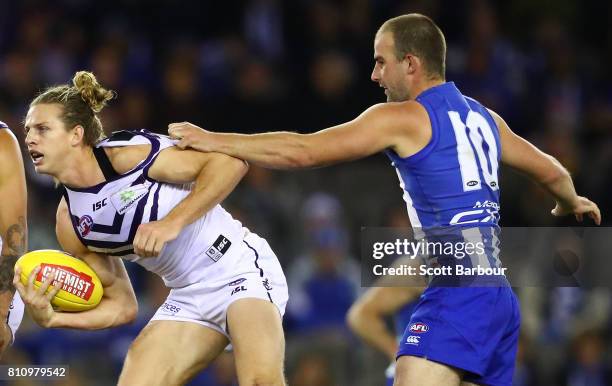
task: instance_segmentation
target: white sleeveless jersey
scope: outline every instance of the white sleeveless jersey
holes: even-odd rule
[[[65,187],[64,196],[66,200],[75,232],[83,244],[91,251],[120,257],[138,263],[146,269],[162,277],[166,285],[172,288],[181,287],[222,276],[222,271],[229,269],[227,264],[216,264],[221,258],[226,262],[240,249],[246,229],[218,204],[202,217],[185,228],[176,239],[166,244],[158,257],[143,258],[134,254],[132,243],[139,225],[162,219],[181,201],[190,193],[192,185],[176,185],[153,180],[148,175],[149,168],[162,150],[174,145],[175,141],[166,136],[151,133],[145,130],[133,131],[119,131],[96,145],[93,151],[107,180],[95,186],[81,189]],[[147,158],[129,172],[116,174],[102,148],[140,145],[151,145],[151,150]]]

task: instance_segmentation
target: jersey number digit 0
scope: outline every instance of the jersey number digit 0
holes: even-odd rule
[[[494,135],[490,126],[486,119],[481,114],[469,110],[465,124],[461,119],[459,113],[455,111],[449,111],[448,113],[455,133],[457,145],[457,151],[461,174],[463,187],[463,191],[470,191],[482,189],[482,183],[479,172],[481,170],[486,184],[493,190],[499,190],[498,175],[498,151]]]

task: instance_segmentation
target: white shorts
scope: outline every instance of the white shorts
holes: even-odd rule
[[[240,253],[234,256],[237,260],[232,274],[221,280],[209,280],[189,285],[185,287],[172,289],[164,304],[159,308],[151,320],[168,320],[192,322],[206,326],[219,332],[231,339],[228,332],[226,316],[230,304],[239,299],[248,298],[255,298],[270,301],[277,307],[282,318],[288,299],[288,289],[285,277],[278,259],[268,244],[266,240],[250,232],[243,240]]]
[[[8,312],[7,323],[12,333],[12,342],[14,342],[16,333],[19,327],[23,317],[24,311],[24,304],[18,292],[15,292],[13,299],[10,304]]]

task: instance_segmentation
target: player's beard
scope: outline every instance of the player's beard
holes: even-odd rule
[[[407,89],[399,88],[390,89],[392,88],[387,88],[386,90],[387,102],[401,102],[406,101],[410,99],[410,95]]]

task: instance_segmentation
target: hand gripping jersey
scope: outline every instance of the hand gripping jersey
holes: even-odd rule
[[[140,130],[118,132],[94,146],[94,153],[107,180],[95,186],[81,189],[66,187],[64,194],[74,229],[81,242],[91,251],[116,256],[138,263],[148,270],[161,276],[169,288],[183,287],[203,280],[223,277],[223,272],[231,268],[224,261],[231,260],[231,255],[240,248],[247,230],[218,204],[201,218],[185,228],[176,239],[166,244],[159,256],[152,258],[142,258],[134,254],[132,243],[139,225],[161,219],[190,193],[191,185],[175,185],[156,181],[148,176],[148,172],[155,159],[162,150],[174,145],[174,141],[167,137]],[[126,173],[120,175],[115,172],[102,148],[134,145],[150,145],[151,149],[146,159]]]

